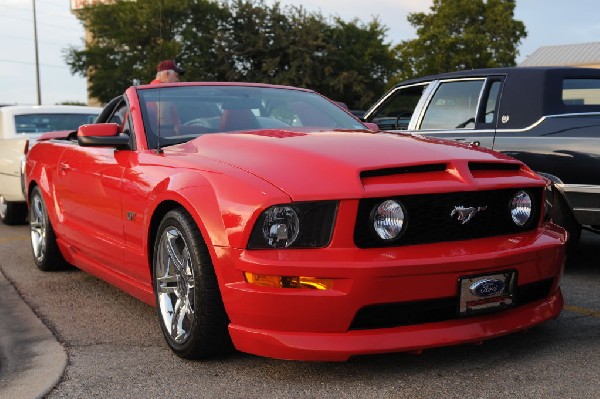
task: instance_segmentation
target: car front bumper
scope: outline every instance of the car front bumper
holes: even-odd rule
[[[342,361],[356,355],[423,350],[429,348],[481,341],[527,329],[558,316],[563,306],[563,299],[558,283],[564,267],[564,230],[549,224],[543,228],[524,234],[454,242],[381,249],[329,248],[310,250],[275,250],[252,251],[227,248],[216,248],[219,279],[226,309],[231,322],[229,329],[235,348],[244,352],[276,358],[302,360]],[[417,304],[442,298],[458,305],[459,279],[465,276],[513,271],[517,274],[517,290],[546,281],[549,285],[543,295],[496,312],[460,318],[456,309],[452,315],[433,321],[360,329],[352,327],[361,309],[388,304]],[[245,271],[270,275],[323,277],[334,279],[333,290],[292,289],[263,287],[247,283],[241,277]]]

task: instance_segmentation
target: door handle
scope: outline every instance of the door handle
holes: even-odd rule
[[[61,171],[65,171],[65,172],[69,170],[70,170],[70,165],[66,163],[61,163],[60,162],[59,167]]]

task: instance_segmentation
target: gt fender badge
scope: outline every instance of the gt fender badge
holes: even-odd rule
[[[455,206],[450,215],[451,218],[457,216],[458,221],[462,222],[463,225],[469,222],[478,212],[486,210],[488,206],[478,207],[473,207]]]

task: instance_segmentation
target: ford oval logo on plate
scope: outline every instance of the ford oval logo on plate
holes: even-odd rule
[[[472,284],[469,288],[470,292],[474,295],[481,297],[487,297],[495,295],[504,291],[505,285],[504,281],[496,279],[485,279],[476,282]]]

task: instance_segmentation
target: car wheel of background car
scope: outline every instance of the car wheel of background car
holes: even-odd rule
[[[56,237],[48,216],[45,204],[40,190],[37,186],[33,188],[30,199],[30,228],[32,249],[34,260],[38,268],[43,271],[50,271],[60,269],[67,265],[67,263],[61,253],[56,242]]]
[[[568,238],[566,248],[567,254],[574,254],[580,240],[582,227],[581,226],[576,219],[570,207],[564,198],[560,195],[555,195],[555,208],[553,216],[553,221],[558,225],[564,228],[568,233]]]
[[[0,219],[4,224],[11,225],[22,224],[26,221],[27,208],[26,204],[19,202],[12,202],[6,201],[4,197],[0,195]]]
[[[155,297],[162,331],[169,346],[178,356],[188,359],[197,359],[225,353],[232,347],[227,328],[228,321],[218,286],[217,280],[207,247],[198,228],[190,216],[185,210],[178,208],[167,213],[160,224],[154,245],[153,278]]]

